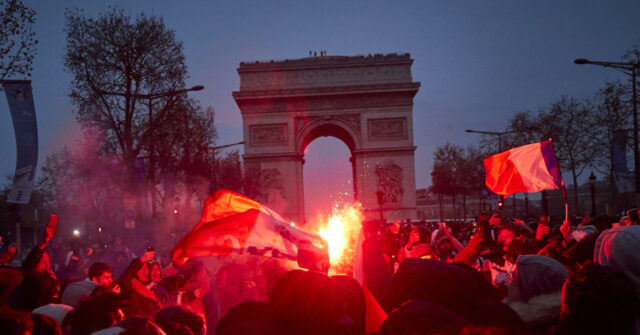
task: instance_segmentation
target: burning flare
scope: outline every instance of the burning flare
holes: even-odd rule
[[[362,204],[358,203],[347,203],[342,205],[334,205],[332,212],[328,217],[321,215],[317,217],[317,233],[328,242],[330,261],[331,265],[330,270],[330,274],[340,274],[353,275],[353,263],[358,235],[360,233],[364,216],[361,211]]]

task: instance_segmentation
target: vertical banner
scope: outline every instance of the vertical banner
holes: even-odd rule
[[[17,150],[17,156],[16,169],[13,181],[13,185],[8,197],[7,202],[21,204],[28,204],[30,199],[34,183],[37,165],[38,151],[38,142],[36,118],[31,86],[30,81],[18,80],[0,81],[6,94],[14,128]]]

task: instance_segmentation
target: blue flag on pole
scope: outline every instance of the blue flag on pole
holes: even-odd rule
[[[30,199],[34,183],[37,165],[38,153],[38,142],[36,118],[31,85],[31,81],[19,80],[7,80],[1,82],[6,95],[14,127],[17,150],[17,156],[16,169],[13,181],[13,185],[8,197],[7,201],[11,203],[24,204],[28,204]]]

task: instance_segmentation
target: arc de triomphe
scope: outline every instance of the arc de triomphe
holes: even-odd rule
[[[379,209],[376,192],[382,190],[384,215],[387,220],[416,218],[414,150],[412,119],[413,99],[420,86],[420,82],[413,82],[411,71],[412,60],[408,53],[366,56],[322,56],[280,61],[241,62],[238,71],[240,78],[240,90],[232,93],[243,117],[245,171],[261,178],[264,187],[272,191],[261,200],[281,213],[285,218],[301,223],[305,218],[303,180],[304,153],[308,143],[321,136],[333,136],[343,141],[350,149],[353,172],[354,198],[362,203],[368,218],[378,218]]]

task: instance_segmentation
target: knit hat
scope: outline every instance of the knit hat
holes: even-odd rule
[[[512,285],[517,284],[520,291],[521,299],[525,302],[534,297],[539,295],[548,294],[560,291],[569,274],[568,270],[560,263],[554,259],[549,257],[538,255],[521,255],[517,260]]]
[[[640,226],[636,225],[630,226],[621,226],[604,231],[597,239],[594,254],[594,262],[606,266],[610,266],[626,275],[633,281],[637,288],[640,288],[640,253],[637,252],[640,250]]]
[[[61,325],[67,313],[74,309],[73,307],[63,304],[49,304],[37,308],[32,311],[32,313],[46,315],[51,317],[57,321],[59,325]]]
[[[75,308],[82,300],[91,294],[94,289],[99,285],[92,281],[84,280],[86,281],[80,281],[69,284],[64,291],[62,296],[61,303],[65,304]]]
[[[124,328],[117,326],[112,326],[114,327],[105,328],[91,333],[91,335],[117,335],[122,333],[126,330]]]

